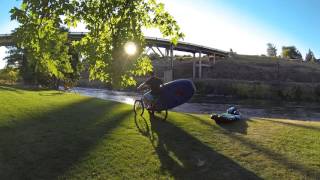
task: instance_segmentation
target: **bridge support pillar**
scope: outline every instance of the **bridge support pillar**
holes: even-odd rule
[[[169,49],[167,47],[165,50],[165,56],[168,57],[169,57]]]
[[[172,75],[172,79],[174,79],[174,64],[173,60],[174,62],[173,51],[173,47],[171,44],[170,49],[170,55],[171,65]]]
[[[196,56],[194,52],[193,54],[193,78],[195,81],[196,77]]]
[[[201,58],[202,54],[200,50],[199,55],[199,79],[203,78],[202,77],[202,59]]]

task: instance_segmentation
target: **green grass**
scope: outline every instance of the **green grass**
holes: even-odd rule
[[[173,178],[182,179],[320,179],[320,122],[310,122],[269,119],[252,119],[227,125],[217,125],[205,115],[185,114],[170,112],[166,123],[156,119],[150,121],[148,116],[142,117],[134,117],[131,106],[82,96],[54,91],[32,91],[0,86],[0,179],[169,179]]]

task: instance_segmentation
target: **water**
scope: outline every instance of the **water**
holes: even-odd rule
[[[204,96],[194,96],[194,98],[189,102],[175,108],[170,111],[189,113],[196,113],[203,114],[220,113],[225,112],[228,107],[232,105],[237,107],[241,112],[244,117],[249,118],[255,117],[264,118],[277,118],[281,119],[304,120],[311,120],[320,121],[320,108],[319,104],[302,103],[290,102],[254,100],[242,100],[222,97],[210,96],[202,97]],[[134,92],[129,92],[115,91],[103,89],[83,88],[77,87],[71,90],[80,94],[86,96],[94,97],[102,99],[114,101],[128,104],[133,105],[135,100],[140,98],[141,94]]]
[[[103,89],[86,88],[76,87],[71,90],[82,95],[86,96],[95,97],[101,99],[109,100],[123,103],[133,105],[136,98],[137,99],[138,99],[140,95],[138,93],[130,92],[115,91]]]

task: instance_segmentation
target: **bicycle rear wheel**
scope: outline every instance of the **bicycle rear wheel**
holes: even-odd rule
[[[166,109],[161,111],[156,111],[154,112],[154,116],[158,119],[165,121],[166,121],[168,114],[168,110]]]

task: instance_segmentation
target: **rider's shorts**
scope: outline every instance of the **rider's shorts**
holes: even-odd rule
[[[155,96],[154,96],[150,93],[146,93],[145,95],[144,93],[144,97],[147,101],[151,102],[155,102],[156,99]]]

